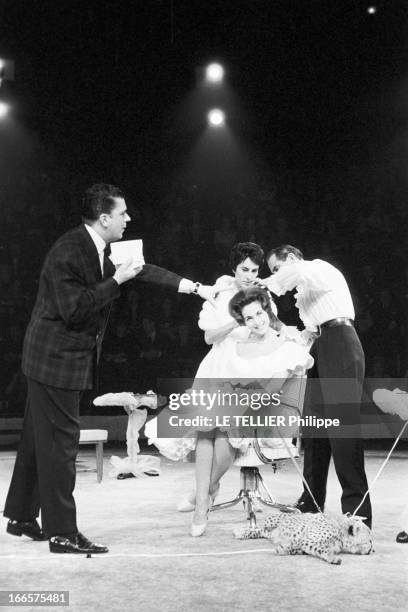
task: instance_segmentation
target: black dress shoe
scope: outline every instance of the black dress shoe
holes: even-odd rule
[[[406,531],[402,531],[400,532],[399,532],[396,538],[396,542],[401,543],[408,543],[408,533],[404,532]]]
[[[109,549],[105,546],[100,544],[93,543],[86,538],[83,534],[79,533],[75,537],[69,538],[62,536],[54,536],[49,539],[49,546],[50,552],[57,553],[89,554],[94,554],[107,553]]]
[[[127,473],[120,473],[117,475],[117,479],[121,480],[131,478],[135,478],[135,476],[133,473],[129,472]]]
[[[306,496],[307,495],[302,494],[302,495],[294,505],[294,507],[298,509],[302,513],[317,513],[320,511],[313,502],[311,498]]]
[[[38,523],[36,519],[34,519],[31,521],[21,521],[10,519],[7,524],[6,531],[10,534],[17,536],[25,535],[30,538],[37,541],[43,541],[47,539]]]

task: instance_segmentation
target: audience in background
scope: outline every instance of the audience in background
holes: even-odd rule
[[[172,269],[183,275],[212,282],[221,275],[228,273],[228,256],[231,245],[238,240],[257,242],[267,249],[272,245],[282,243],[299,243],[308,259],[322,258],[340,268],[349,280],[356,308],[356,325],[367,356],[367,377],[405,377],[408,370],[408,334],[405,314],[408,300],[408,271],[402,229],[406,227],[407,215],[405,206],[400,201],[382,203],[386,195],[380,189],[364,190],[364,183],[357,177],[344,188],[344,201],[337,201],[336,192],[328,179],[317,188],[301,189],[302,181],[294,181],[290,193],[280,185],[268,186],[261,179],[258,188],[241,189],[227,198],[223,205],[209,193],[196,186],[174,181],[163,198],[164,184],[161,176],[156,193],[153,180],[139,210],[135,196],[132,216],[138,216],[138,222],[124,238],[143,237],[143,227],[147,232],[144,247],[146,261]],[[56,235],[80,222],[72,207],[66,181],[59,170],[52,179],[42,173],[29,175],[18,185],[8,184],[0,192],[0,203],[5,211],[0,246],[0,414],[21,415],[24,409],[24,380],[20,373],[20,357],[23,333],[32,309],[42,260]],[[130,390],[142,392],[155,387],[155,377],[192,376],[207,349],[197,324],[201,301],[192,302],[181,295],[169,296],[155,287],[141,293],[130,282],[122,288],[121,297],[112,309],[109,330],[105,342],[99,377],[99,392]],[[280,317],[288,324],[298,324],[293,295],[287,294],[278,300]],[[130,184],[127,191],[136,194],[140,186]],[[366,196],[363,208],[357,199]],[[15,214],[21,221],[20,227],[15,224]],[[155,203],[148,208],[147,199]]]

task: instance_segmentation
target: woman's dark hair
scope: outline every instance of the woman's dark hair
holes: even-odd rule
[[[230,253],[230,257],[229,261],[232,270],[235,270],[238,264],[242,263],[246,258],[249,258],[260,267],[264,261],[264,251],[258,244],[250,242],[242,242],[234,245]]]
[[[105,213],[109,214],[114,206],[115,204],[114,198],[124,198],[123,192],[118,188],[112,185],[103,183],[99,183],[92,186],[85,191],[82,201],[81,215],[84,220],[95,221],[98,219],[101,214]]]
[[[242,311],[244,307],[254,302],[259,302],[261,306],[267,313],[269,317],[271,327],[277,331],[279,331],[283,324],[272,311],[271,304],[271,298],[269,293],[267,290],[257,287],[253,287],[243,290],[241,290],[232,297],[229,303],[229,311],[232,317],[241,325],[246,325],[242,315]]]

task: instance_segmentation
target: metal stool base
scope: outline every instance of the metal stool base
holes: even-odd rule
[[[256,525],[256,520],[254,507],[254,503],[259,502],[269,507],[271,507],[283,512],[297,513],[301,512],[296,507],[284,504],[277,503],[274,499],[265,482],[257,466],[246,466],[240,468],[240,482],[241,488],[237,496],[232,500],[214,505],[212,506],[211,511],[219,510],[231,507],[242,501],[247,513],[247,518],[250,522],[250,526],[253,527]]]

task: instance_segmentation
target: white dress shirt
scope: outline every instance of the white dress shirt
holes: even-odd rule
[[[332,265],[319,259],[310,261],[299,260],[292,264],[284,265],[273,275],[264,281],[268,288],[277,295],[281,295],[296,287],[297,291],[295,298],[300,317],[307,329],[316,330],[318,326],[329,320],[341,317],[346,317],[354,320],[355,313],[351,296],[347,283],[342,273]]]
[[[102,277],[103,275],[104,251],[106,244],[99,234],[89,225],[85,223],[85,227],[92,239],[94,243],[97,250],[100,262]]]
[[[101,270],[103,276],[104,251],[106,244],[99,234],[89,225],[85,223],[85,227],[92,239],[94,243],[97,250],[100,262]],[[188,279],[182,278],[178,288],[178,292],[188,294],[193,293],[196,288],[196,283]]]

